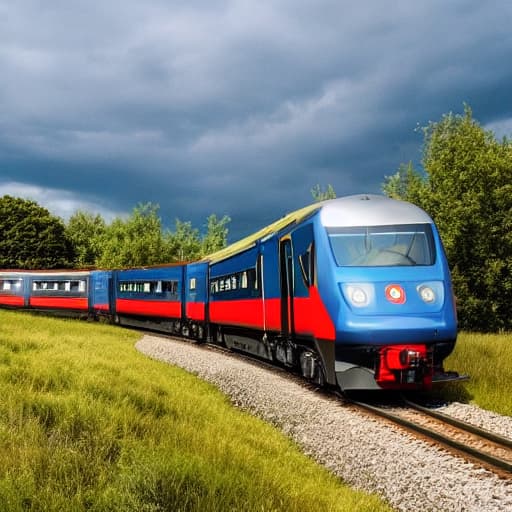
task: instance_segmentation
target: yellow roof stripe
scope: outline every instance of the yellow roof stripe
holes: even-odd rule
[[[203,258],[201,261],[218,262],[228,258],[238,253],[248,249],[255,245],[256,242],[270,234],[278,231],[293,223],[303,219],[313,212],[321,207],[323,203],[315,203],[290,213],[278,220],[256,232],[222,249]]]

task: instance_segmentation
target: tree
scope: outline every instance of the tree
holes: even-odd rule
[[[171,262],[171,236],[162,230],[161,220],[157,213],[160,206],[147,203],[136,206],[131,215],[126,221],[116,218],[106,229],[104,233],[100,238],[101,254],[97,260],[99,267],[108,268],[154,265]]]
[[[320,202],[325,200],[332,199],[336,198],[336,194],[332,185],[328,184],[327,188],[324,192],[318,183],[311,189],[311,193],[315,202]]]
[[[383,192],[390,198],[403,200],[417,204],[421,203],[425,194],[425,190],[427,186],[427,182],[424,176],[414,169],[411,161],[407,164],[401,164],[398,170],[394,175],[385,177],[385,182],[382,186]]]
[[[176,228],[175,232],[170,234],[170,245],[171,261],[190,261],[198,259],[201,255],[201,241],[198,230],[192,227],[191,221],[183,222],[176,218]]]
[[[104,220],[99,214],[95,215],[88,212],[80,211],[76,211],[70,218],[66,227],[66,232],[68,237],[74,246],[75,254],[74,267],[81,268],[95,266],[100,257],[102,252],[101,243],[102,238],[104,238],[106,230],[106,225]]]
[[[447,114],[438,122],[432,122],[424,128],[423,166],[425,170],[425,178],[411,168],[411,172],[404,182],[394,175],[382,186],[385,193],[396,192],[403,199],[412,200],[430,214],[439,228],[451,267],[461,327],[486,331],[512,328],[512,320],[509,309],[512,302],[512,144],[506,137],[499,143],[491,131],[486,131],[473,119],[471,109],[465,105],[464,115]]]
[[[201,251],[203,256],[205,256],[221,249],[225,247],[227,243],[228,230],[227,225],[231,220],[229,216],[225,216],[219,220],[215,214],[211,214],[207,220],[207,233],[203,238],[201,244]]]
[[[12,197],[7,195],[0,198],[0,267],[18,269],[45,269],[66,268],[70,266],[74,256],[72,245],[65,232],[65,227],[61,219],[50,214],[48,210],[40,206],[35,201]]]

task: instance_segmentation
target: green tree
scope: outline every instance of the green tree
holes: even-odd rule
[[[102,251],[101,242],[105,235],[106,231],[106,223],[100,214],[94,215],[88,212],[80,211],[76,211],[70,218],[66,227],[66,232],[74,247],[75,254],[74,267],[81,268],[95,266],[101,257]]]
[[[389,198],[404,200],[416,204],[421,203],[426,192],[427,182],[424,176],[414,169],[412,162],[406,164],[401,164],[398,170],[394,175],[385,177],[385,182],[382,186],[383,191]]]
[[[175,232],[170,234],[170,246],[171,260],[176,262],[189,261],[195,260],[201,257],[201,240],[198,229],[192,227],[192,225],[190,221],[183,222],[176,218],[176,228]]]
[[[426,175],[422,185],[416,188],[423,178],[413,170],[403,189],[396,185],[398,178],[389,177],[383,187],[385,192],[398,191],[402,199],[411,199],[429,213],[439,228],[451,267],[461,327],[483,331],[505,329],[512,329],[510,306],[512,302],[512,143],[507,139],[498,142],[493,133],[482,128],[473,118],[471,109],[466,106],[463,115],[445,114],[439,122],[432,122],[423,129],[424,136],[423,165]]]
[[[167,232],[163,232],[161,220],[158,214],[159,206],[149,203],[136,206],[127,221],[117,218],[108,226],[100,240],[101,254],[97,261],[99,267],[107,268],[141,266],[167,263],[171,261],[171,237]]]
[[[54,216],[46,209],[40,206],[35,201],[12,197],[7,195],[0,198],[0,267],[18,269],[45,269],[66,268],[70,266],[74,256],[72,244],[66,235],[64,223],[59,218]]]
[[[336,198],[336,194],[334,188],[329,183],[325,192],[318,183],[311,189],[311,193],[315,202],[320,202],[322,201]]]
[[[228,230],[227,225],[231,220],[229,216],[224,216],[219,220],[215,214],[211,214],[207,220],[207,233],[203,238],[201,244],[201,251],[203,256],[205,256],[221,249],[225,247],[227,243]]]

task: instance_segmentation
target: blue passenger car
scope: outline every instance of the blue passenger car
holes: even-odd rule
[[[114,302],[114,308],[117,322],[121,324],[168,330],[170,332],[180,332],[184,315],[184,291],[183,287],[184,271],[184,265],[168,266],[119,270],[113,272]]]
[[[27,273],[19,271],[12,271],[7,270],[3,271],[0,271],[0,306],[5,307],[22,308],[28,306],[28,284]]]

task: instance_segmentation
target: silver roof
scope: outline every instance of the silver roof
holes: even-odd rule
[[[385,196],[366,194],[359,194],[335,199],[324,202],[320,212],[321,223],[326,227],[350,227],[404,224],[434,223],[428,214],[418,207],[408,202],[391,199]]]

